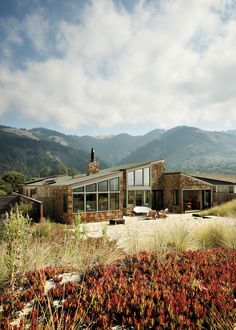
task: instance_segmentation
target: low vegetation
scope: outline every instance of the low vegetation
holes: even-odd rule
[[[126,329],[220,329],[233,330],[236,322],[236,228],[232,225],[212,223],[196,226],[192,233],[183,225],[163,226],[163,230],[156,233],[152,245],[140,245],[136,244],[129,254],[118,248],[115,241],[109,241],[106,225],[102,227],[103,236],[99,238],[89,238],[85,224],[81,224],[78,216],[75,226],[67,226],[46,221],[43,223],[30,225],[29,220],[20,214],[12,213],[8,221],[2,224],[0,246],[2,253],[0,257],[0,329],[76,329],[110,329],[114,326],[122,326]],[[63,274],[77,275],[73,281],[63,282]],[[139,251],[145,247],[146,252]]]
[[[236,216],[236,199],[234,199],[228,202],[211,208],[203,211],[198,214],[202,216],[207,216],[209,215],[226,217],[229,216]]]

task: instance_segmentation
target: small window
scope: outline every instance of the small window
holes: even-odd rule
[[[73,196],[73,213],[82,212],[84,212],[84,195],[82,194],[76,194],[74,195]]]
[[[136,206],[142,206],[143,204],[143,191],[139,190],[140,191],[136,191]]]
[[[101,193],[99,194],[98,195],[98,211],[104,211],[108,210],[108,194],[106,193]]]
[[[96,183],[86,186],[86,192],[95,192],[96,190]]]
[[[229,193],[234,193],[234,186],[229,186]]]
[[[132,171],[133,172],[128,172],[128,186],[134,186],[134,172]]]
[[[96,194],[87,194],[86,197],[86,211],[89,212],[93,212],[97,210],[96,201]]]
[[[117,177],[118,178],[110,179],[110,191],[119,191],[119,178]]]
[[[98,191],[108,191],[108,181],[107,180],[105,181],[99,182],[98,185]]]
[[[134,204],[135,198],[135,192],[133,191],[128,191],[128,204]]]
[[[173,190],[173,205],[179,205],[179,191],[177,190]]]
[[[143,172],[142,169],[138,169],[140,170],[136,170],[135,173],[135,186],[142,186],[143,184],[143,175],[142,177]]]
[[[150,191],[148,190],[146,191],[144,191],[144,205],[146,206],[150,206]]]
[[[111,193],[110,196],[110,210],[119,210],[119,193]]]
[[[144,186],[149,186],[150,184],[150,171],[149,167],[145,168],[144,169]]]
[[[74,189],[73,188],[73,192],[84,192],[84,187],[79,187]]]

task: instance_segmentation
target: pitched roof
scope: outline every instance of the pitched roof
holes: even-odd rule
[[[236,174],[234,175],[225,174],[217,173],[198,173],[194,174],[190,174],[195,177],[211,183],[216,185],[219,184],[236,184]]]
[[[74,176],[64,176],[50,177],[44,178],[34,181],[26,182],[27,185],[34,186],[48,186],[46,185],[55,186],[64,186],[77,184],[84,183],[95,180],[101,178],[114,175],[118,175],[120,171],[135,168],[146,166],[153,163],[158,162],[162,162],[162,160],[157,160],[159,161],[149,161],[127,164],[123,165],[115,166],[101,170],[97,173],[88,175],[84,174]]]

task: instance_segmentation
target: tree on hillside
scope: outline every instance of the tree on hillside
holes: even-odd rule
[[[11,185],[10,183],[5,181],[1,178],[0,179],[0,195],[4,195],[9,193],[13,191],[11,190],[13,190]]]
[[[51,170],[51,175],[61,175],[69,173],[68,172],[68,168],[63,164],[58,162],[54,164]]]
[[[44,166],[40,172],[40,177],[49,177],[51,174],[51,168],[48,166]]]
[[[4,173],[2,177],[2,180],[11,185],[13,191],[15,191],[18,184],[20,184],[24,182],[24,174],[20,172],[13,171],[9,171],[9,172]]]

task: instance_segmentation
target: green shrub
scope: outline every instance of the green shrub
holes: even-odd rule
[[[5,244],[6,248],[5,259],[5,263],[7,270],[7,275],[9,276],[11,285],[13,288],[16,278],[16,273],[18,269],[23,269],[27,263],[27,253],[29,245],[31,239],[30,228],[30,223],[29,219],[18,212],[15,213],[11,212],[8,219],[4,222],[1,228],[1,236]]]

